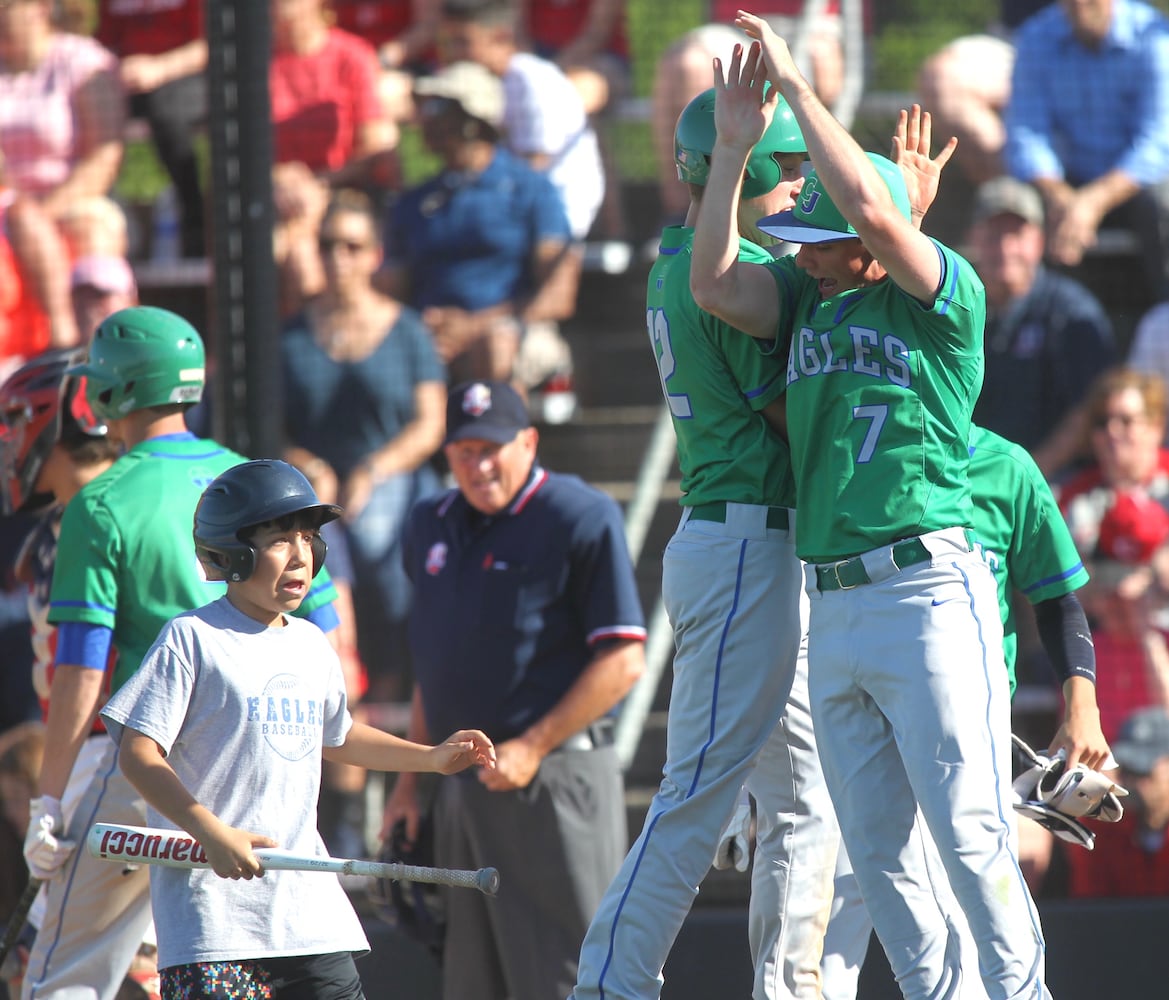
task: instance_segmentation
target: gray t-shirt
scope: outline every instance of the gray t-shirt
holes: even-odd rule
[[[266,627],[243,614],[224,598],[173,619],[163,629],[138,670],[105,706],[101,713],[113,739],[119,742],[126,726],[155,739],[188,791],[227,824],[272,837],[282,849],[327,856],[315,823],[323,746],[342,746],[352,723],[339,661],[323,633],[312,623],[286,616],[284,627]],[[270,870],[261,879],[234,881],[217,877],[212,870],[151,869],[151,893],[161,968],[190,963],[368,950],[368,941],[335,874]],[[171,829],[175,825],[152,809],[148,813],[151,825]]]

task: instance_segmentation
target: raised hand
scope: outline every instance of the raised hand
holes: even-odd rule
[[[726,146],[734,148],[750,148],[761,138],[771,123],[778,101],[777,93],[773,91],[764,96],[766,73],[760,57],[760,45],[753,42],[745,56],[742,45],[736,45],[725,78],[721,59],[714,58],[715,124],[718,140]]]
[[[913,221],[918,227],[936,196],[942,171],[957,147],[957,137],[951,137],[935,158],[929,158],[932,139],[932,120],[929,111],[923,112],[919,104],[914,104],[909,111],[901,109],[893,137],[890,159],[898,164],[906,183]]]
[[[782,89],[787,82],[803,78],[795,63],[786,40],[777,35],[766,21],[755,15],[739,10],[735,19],[735,25],[760,43],[766,71],[771,82]]]

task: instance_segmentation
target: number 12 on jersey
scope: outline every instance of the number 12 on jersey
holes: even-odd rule
[[[689,396],[684,393],[671,393],[668,382],[677,372],[677,366],[670,340],[669,324],[664,309],[650,307],[647,311],[647,326],[649,335],[653,345],[663,392],[673,416],[679,419],[688,419],[692,417],[692,410]]]

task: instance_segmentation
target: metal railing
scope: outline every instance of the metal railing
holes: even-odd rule
[[[636,752],[663,673],[673,651],[673,633],[660,593],[649,619],[645,656],[645,672],[621,704],[615,728],[615,745],[622,769],[627,771]],[[675,458],[675,436],[669,408],[663,404],[655,424],[625,517],[625,533],[631,559],[635,566],[639,562],[647,535],[660,501]]]

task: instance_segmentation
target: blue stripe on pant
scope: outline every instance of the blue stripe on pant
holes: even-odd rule
[[[800,609],[802,575],[789,532],[765,528],[765,508],[728,509],[728,524],[684,519],[664,554],[663,597],[675,634],[674,678],[671,692],[664,777],[641,832],[600,905],[583,943],[575,999],[617,1000],[659,996],[662,966],[711,863],[721,829],[733,810],[738,792],[762,745],[775,728],[790,692],[801,639]]]

